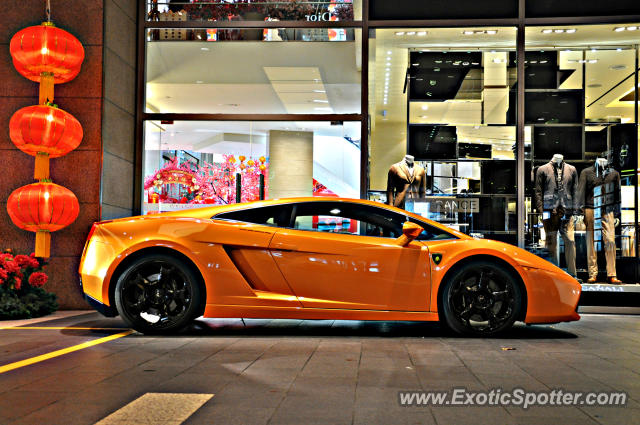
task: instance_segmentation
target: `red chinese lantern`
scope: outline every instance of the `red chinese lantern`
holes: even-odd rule
[[[36,241],[35,256],[40,257],[50,257],[50,232],[56,231],[69,225],[77,218],[79,211],[79,204],[77,198],[70,190],[50,182],[40,182],[21,187],[13,191],[7,201],[7,208],[10,218],[17,227],[29,231],[36,232]]]
[[[60,109],[51,106],[41,105],[25,107],[15,112],[10,121],[10,137],[12,141],[21,151],[36,157],[34,179],[49,179],[49,158],[56,158],[67,154],[79,145],[83,136],[82,126],[72,115]]]
[[[16,70],[27,79],[40,83],[40,105],[53,100],[53,85],[67,82],[75,78],[80,71],[84,56],[84,50],[81,43],[72,35],[66,31],[56,27],[52,22],[45,22],[40,25],[25,28],[15,34],[10,43],[10,51]]]

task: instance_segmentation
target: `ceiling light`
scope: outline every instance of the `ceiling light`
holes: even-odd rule
[[[597,51],[594,47],[593,49],[592,47],[591,52],[596,52]]]
[[[418,31],[417,34],[419,36],[424,36],[428,33],[425,31]]]
[[[410,65],[414,66],[418,66],[421,64],[417,63],[413,63]]]
[[[462,32],[465,35],[473,35],[474,33],[475,32],[468,30],[466,30]]]
[[[541,32],[545,34],[553,33],[552,32],[553,30],[551,29],[543,29]]]
[[[553,32],[556,33],[563,33],[564,31],[564,29],[554,29]]]
[[[406,33],[407,35],[411,36],[416,34],[416,32],[414,31],[410,31]]]
[[[201,84],[204,82],[202,80],[198,80],[197,79],[196,84]]]
[[[493,63],[503,63],[503,60],[501,59],[496,59],[498,58],[494,59],[493,58]]]
[[[589,62],[587,63],[596,63],[599,61],[596,59],[591,59],[587,61]]]
[[[625,30],[634,31],[638,29],[638,27],[636,26],[630,26],[625,28],[627,29]]]
[[[387,51],[388,56],[389,55],[392,54],[392,51],[388,50],[390,51]]]
[[[617,49],[615,50],[619,52],[623,50],[621,48],[617,48]]]
[[[428,110],[428,105],[422,105],[421,108],[423,110]]]
[[[617,27],[612,31],[619,32],[624,31],[625,29],[625,27]]]
[[[486,33],[492,35],[497,34],[497,30],[487,30]]]
[[[541,59],[540,64],[544,64],[548,62],[547,60],[542,60]]]
[[[207,47],[201,47],[200,50],[204,51],[208,51],[211,50]]]
[[[326,93],[326,91],[324,90],[313,90],[314,93]]]
[[[570,28],[572,29],[566,29],[565,32],[568,33],[574,33],[578,30],[574,28]]]
[[[313,102],[316,103],[329,103],[329,101],[327,100],[322,100],[314,99]]]
[[[401,36],[405,34],[405,32],[403,31],[397,31],[399,32],[395,32],[396,37],[397,36]]]

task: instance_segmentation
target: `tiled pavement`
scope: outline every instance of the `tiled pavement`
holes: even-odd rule
[[[149,337],[135,334],[0,374],[0,424],[93,424],[147,393],[195,393],[215,395],[186,420],[184,424],[492,424],[640,424],[640,325],[639,316],[587,314],[579,322],[548,326],[518,326],[501,338],[487,339],[459,338],[444,333],[436,323],[267,320],[201,320],[184,334],[168,337]],[[568,391],[626,391],[631,398],[625,407],[533,407],[526,410],[519,407],[399,407],[398,390],[450,390],[456,386],[476,391],[499,387],[506,391],[519,387],[529,391],[547,391],[558,387]],[[9,330],[0,330],[0,365],[114,334],[118,330]],[[37,326],[125,327],[119,319],[106,319],[94,312],[80,316],[41,323]],[[178,423],[167,414],[166,421],[153,423]],[[157,406],[154,417],[164,408]]]

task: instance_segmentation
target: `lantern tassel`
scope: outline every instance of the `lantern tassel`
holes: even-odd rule
[[[49,179],[49,157],[48,153],[42,152],[38,152],[35,157],[35,161],[34,178],[35,179],[40,181]]]
[[[39,104],[44,105],[48,102],[53,102],[54,98],[54,74],[50,72],[42,72],[41,74],[39,90]]]
[[[36,237],[35,256],[42,258],[50,258],[50,231],[38,230],[36,233]]]

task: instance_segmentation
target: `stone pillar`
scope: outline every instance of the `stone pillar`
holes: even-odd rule
[[[313,132],[270,130],[269,135],[269,166],[268,195],[270,199],[290,197],[312,196],[313,184]]]

